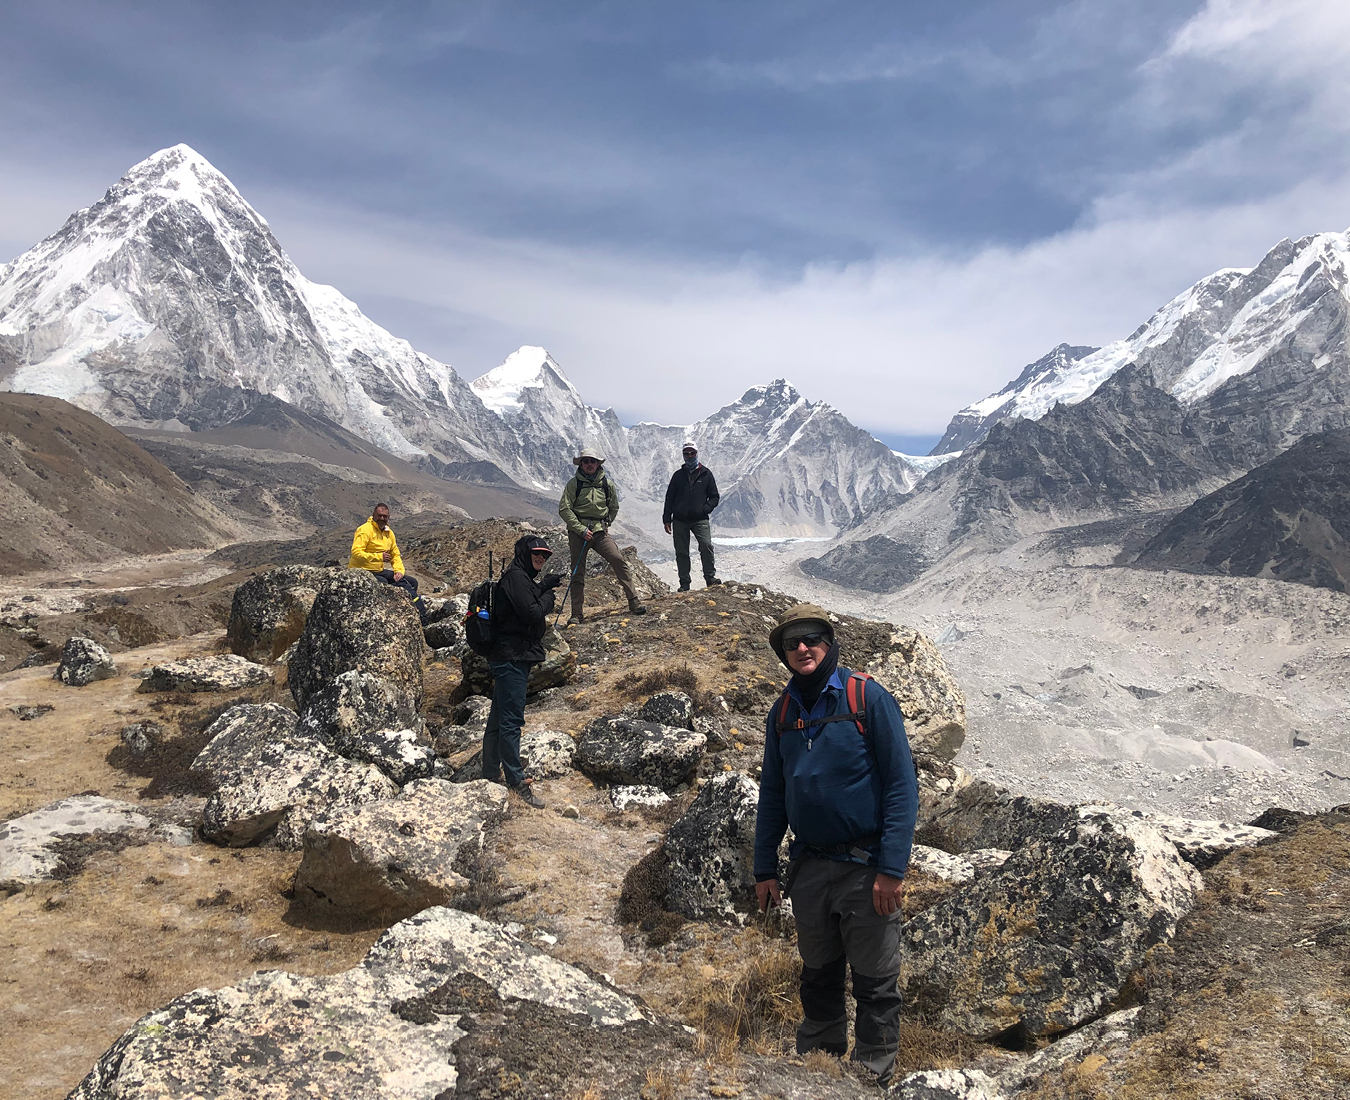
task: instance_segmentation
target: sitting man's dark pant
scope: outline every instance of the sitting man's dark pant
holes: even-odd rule
[[[389,585],[403,589],[412,601],[420,619],[425,622],[427,613],[422,599],[418,593],[418,581],[409,574],[405,572],[402,578],[396,581],[394,578],[392,569],[386,569],[373,574],[379,579]]]
[[[714,553],[709,520],[705,518],[688,524],[678,519],[672,520],[672,530],[679,582],[681,588],[687,588],[691,582],[690,534],[697,542],[705,582],[711,582],[716,576]]]
[[[505,785],[516,788],[524,781],[524,773],[520,753],[520,743],[526,702],[528,678],[532,663],[527,661],[491,661],[490,666],[494,679],[492,704],[484,734],[481,769],[483,778],[495,782],[500,781],[501,772],[505,773]]]

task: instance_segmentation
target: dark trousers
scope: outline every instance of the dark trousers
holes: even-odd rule
[[[898,989],[900,912],[880,917],[872,906],[872,888],[877,870],[854,862],[805,858],[792,889],[791,899],[802,959],[801,1000],[805,1018],[797,1031],[797,1049],[800,1054],[819,1048],[840,1056],[847,1050],[846,973],[852,968],[852,987],[856,1005],[853,1059],[867,1066],[883,1085],[890,1081],[896,1059],[901,998]]]
[[[597,554],[609,563],[627,599],[631,602],[638,598],[633,582],[631,569],[620,548],[608,532],[594,533],[589,543],[579,535],[568,532],[571,565],[576,575],[571,580],[571,598],[572,614],[579,616],[583,613],[586,565],[576,568],[581,555],[585,550],[588,554]]]
[[[716,577],[713,545],[711,535],[710,521],[706,518],[689,523],[676,519],[672,520],[672,531],[680,587],[689,587],[691,579],[690,534],[696,539],[700,556],[704,582],[711,582]]]
[[[521,661],[494,661],[489,663],[494,677],[492,704],[484,733],[482,755],[482,778],[496,782],[503,771],[505,784],[509,787],[518,786],[525,779],[520,753],[520,744],[526,700],[528,677],[533,662]]]
[[[427,615],[424,603],[418,592],[418,581],[406,572],[400,580],[394,581],[393,569],[386,569],[375,573],[376,577],[389,585],[403,589],[412,601],[421,621],[425,624]]]

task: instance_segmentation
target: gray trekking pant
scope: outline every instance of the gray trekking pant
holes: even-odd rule
[[[898,1043],[898,1019],[902,1001],[898,988],[901,913],[879,916],[872,905],[872,889],[877,870],[855,862],[805,857],[790,893],[803,966],[800,996],[805,1017],[797,1032],[798,1054],[819,1048],[840,1056],[847,1050],[846,969],[852,968],[852,985],[856,1006],[853,1058],[877,1075],[880,1084],[887,1085],[894,1070]]]
[[[633,584],[631,570],[618,545],[609,533],[605,532],[593,533],[589,546],[588,556],[597,554],[610,565],[626,597],[631,601],[638,599]],[[571,607],[573,616],[581,616],[584,604],[585,564],[578,570],[577,563],[583,548],[587,546],[587,541],[580,536],[569,532],[568,536],[571,566],[576,575],[571,582]]]
[[[697,542],[705,583],[716,577],[713,545],[711,535],[710,521],[706,518],[692,523],[686,523],[677,519],[672,520],[672,531],[680,588],[688,588],[691,583],[690,535],[692,534]]]

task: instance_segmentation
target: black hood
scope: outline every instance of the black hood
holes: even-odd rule
[[[553,553],[551,549],[543,538],[531,535],[520,537],[515,543],[513,564],[523,570],[532,578],[536,576],[538,572],[534,567],[532,561],[532,551],[540,549]]]

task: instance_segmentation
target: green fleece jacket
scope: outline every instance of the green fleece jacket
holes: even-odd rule
[[[591,478],[579,472],[568,481],[559,503],[558,511],[570,534],[582,535],[588,527],[594,532],[611,526],[619,511],[619,496],[617,487],[609,476],[602,470]]]

